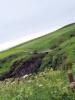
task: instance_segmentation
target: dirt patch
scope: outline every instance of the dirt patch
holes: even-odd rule
[[[19,61],[14,62],[12,66],[11,65],[11,70],[10,71],[3,74],[0,78],[0,80],[5,80],[3,79],[15,77],[16,78],[17,77],[21,77],[27,74],[30,74],[38,72],[39,69],[41,65],[42,61],[42,60],[45,56],[47,53],[40,53],[38,54],[33,54],[33,55],[29,60],[25,61],[23,60],[25,59],[23,59]]]

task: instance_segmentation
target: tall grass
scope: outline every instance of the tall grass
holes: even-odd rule
[[[40,73],[37,75],[32,76],[27,78],[28,79],[21,79],[18,85],[18,81],[16,80],[11,83],[11,80],[9,80],[6,82],[0,82],[0,100],[75,100],[75,93],[71,93],[73,92],[70,90],[67,76],[67,72],[65,71],[58,71],[48,70],[49,69],[45,70],[46,71]]]

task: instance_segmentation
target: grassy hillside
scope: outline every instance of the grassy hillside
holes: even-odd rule
[[[0,74],[1,74],[11,69],[11,67],[15,61],[20,61],[22,59],[26,61],[28,58],[29,60],[32,55],[31,51],[32,52],[36,51],[39,52],[50,50],[53,50],[50,52],[43,58],[42,63],[40,69],[44,69],[46,67],[52,67],[56,68],[61,66],[65,67],[65,65],[67,61],[72,61],[70,62],[75,63],[75,55],[74,57],[75,53],[75,23],[68,25],[54,32],[44,36],[28,42],[26,43],[24,43],[16,47],[10,49],[6,51],[0,53]]]
[[[72,63],[73,67],[73,73],[75,76],[75,23],[68,25],[52,33],[48,34],[44,36],[22,44],[8,50],[0,53],[0,76],[2,77],[9,75],[9,76],[13,75],[24,74],[29,71],[29,72],[33,72],[31,71],[32,69],[34,73],[37,70],[33,70],[37,68],[38,73],[36,75],[35,73],[31,74],[25,78],[24,77],[18,78],[15,79],[14,77],[6,80],[7,76],[4,81],[0,81],[0,100],[75,100],[75,92],[73,93],[71,89],[69,87],[69,82],[67,72],[67,70],[63,70],[63,69],[67,69],[67,65],[68,63]],[[59,70],[56,70],[57,69]],[[26,72],[25,71],[26,69]]]

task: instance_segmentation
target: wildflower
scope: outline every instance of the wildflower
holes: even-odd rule
[[[39,83],[39,87],[42,87],[44,85],[40,84]]]

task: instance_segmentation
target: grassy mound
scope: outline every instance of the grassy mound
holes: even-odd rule
[[[49,68],[53,67],[55,69],[59,68],[59,69],[63,66],[64,69],[66,64],[66,63],[68,60],[72,62],[73,63],[75,63],[75,55],[74,57],[75,53],[75,23],[68,25],[54,32],[44,36],[28,42],[26,43],[24,43],[8,50],[0,53],[0,75],[1,75],[5,72],[10,70],[12,65],[16,62],[14,61],[19,61],[23,59],[23,60],[27,61],[26,60],[30,59],[35,51],[38,52],[40,52],[49,51],[49,52],[44,58],[42,61],[42,63],[40,67],[40,70],[42,70],[47,67],[51,67]]]
[[[19,69],[26,72],[29,70],[31,73],[30,67],[32,70],[33,71],[35,67],[37,68],[39,67],[38,72],[39,70],[38,74],[33,73],[33,75],[31,74],[30,76],[14,79],[15,78],[7,79],[3,80],[5,81],[0,81],[0,100],[75,100],[75,95],[69,87],[69,83],[67,75],[67,70],[55,70],[58,69],[65,69],[68,67],[66,66],[68,62],[73,64],[73,72],[75,76],[75,23],[68,25],[54,32],[44,36],[28,42],[17,46],[6,51],[0,53],[0,76],[4,75],[2,74],[10,73],[11,71],[16,74],[16,70],[19,75],[18,71]],[[41,59],[42,58],[38,55],[44,55],[46,52],[46,55]],[[36,60],[33,59],[37,58],[36,59]],[[24,72],[23,75],[25,74]],[[34,66],[35,64],[36,66]],[[37,66],[38,64],[39,66]],[[13,68],[13,72],[12,70]],[[56,71],[53,71],[54,70]]]

